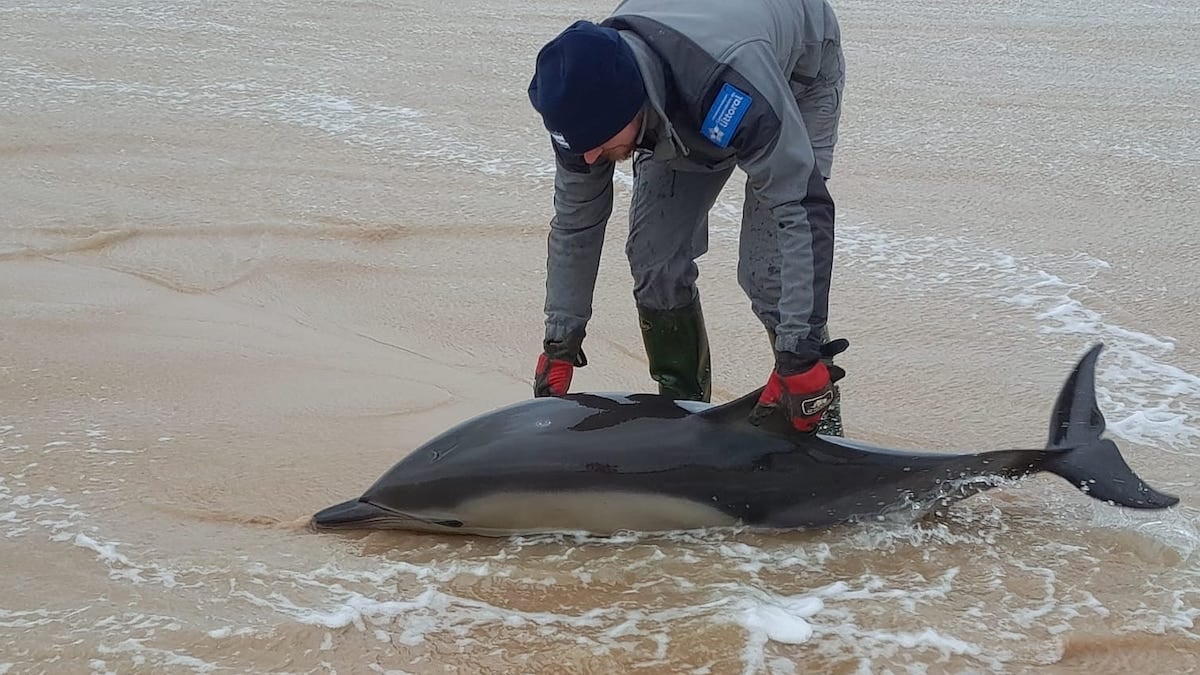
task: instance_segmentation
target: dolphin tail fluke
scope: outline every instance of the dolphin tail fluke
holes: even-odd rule
[[[1051,418],[1047,448],[1051,453],[1045,464],[1046,469],[1062,477],[1093,498],[1131,508],[1146,509],[1163,509],[1179,503],[1177,497],[1156,491],[1145,483],[1126,462],[1113,440],[1100,438],[1107,425],[1098,404],[1095,389],[1095,365],[1104,345],[1098,342],[1083,355],[1062,387]]]

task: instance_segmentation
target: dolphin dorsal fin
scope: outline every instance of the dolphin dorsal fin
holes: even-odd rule
[[[748,427],[794,440],[803,435],[792,427],[784,414],[778,413],[767,416],[756,424],[750,423],[749,418],[766,386],[754,390],[738,398],[724,404],[713,407],[696,414],[697,416],[718,424]]]
[[[760,387],[754,390],[726,403],[712,407],[696,415],[714,423],[723,425],[744,426],[754,427],[749,421],[749,417],[756,405],[765,387]],[[761,424],[757,427],[769,431],[777,431],[770,423],[773,419],[764,420],[765,427]]]
[[[724,424],[734,424],[740,422],[745,422],[756,404],[765,386],[757,389],[729,402],[712,407],[696,414],[700,417],[706,418],[714,422]]]

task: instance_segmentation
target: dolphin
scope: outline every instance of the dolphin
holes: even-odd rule
[[[1152,489],[1128,466],[1115,442],[1101,437],[1106,425],[1095,395],[1095,364],[1104,344],[1098,342],[1081,357],[1061,389],[1052,413],[1046,447],[1038,449],[1008,449],[971,453],[897,450],[832,436],[796,433],[780,414],[754,424],[748,419],[762,388],[720,406],[647,393],[581,393],[524,400],[466,420],[426,442],[393,466],[358,498],[327,507],[310,517],[310,530],[388,529],[495,536],[554,533],[608,536],[618,532],[657,532],[725,527],[783,530],[827,527],[906,514],[921,515],[1009,481],[1045,471],[1057,475],[1096,500],[1134,509],[1165,509],[1178,503],[1178,498]]]

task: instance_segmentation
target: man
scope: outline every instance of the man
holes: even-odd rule
[[[748,175],[739,250],[738,280],[771,341],[776,361],[752,418],[783,408],[797,431],[841,434],[835,381],[845,373],[828,361],[840,348],[825,344],[833,247],[834,203],[826,188],[840,116],[844,71],[839,25],[828,0],[626,0],[600,25],[578,20],[540,49],[527,94],[550,134],[556,159],[554,209],[548,243],[544,341],[535,372],[534,396],[564,395],[568,390],[574,369],[587,363],[581,347],[589,318],[605,227],[612,212],[614,163],[633,157],[634,186],[626,251],[634,281],[634,296],[650,373],[664,395],[703,401],[710,400],[710,356],[698,291],[696,259],[707,251],[708,213],[736,165]]]

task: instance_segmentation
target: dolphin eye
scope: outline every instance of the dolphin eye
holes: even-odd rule
[[[458,447],[458,443],[452,443],[448,446],[430,449],[430,461],[436,461],[443,458],[443,456],[450,454],[450,450],[454,449]]]

